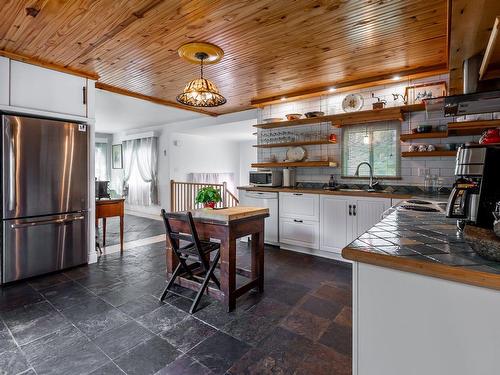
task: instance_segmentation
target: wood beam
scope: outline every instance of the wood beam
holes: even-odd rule
[[[448,73],[448,69],[446,64],[439,65],[389,73],[391,74],[384,74],[372,77],[337,83],[331,83],[312,88],[301,90],[280,93],[272,96],[261,98],[256,98],[251,100],[251,105],[259,107],[280,102],[283,97],[289,100],[296,100],[330,94],[330,88],[334,87],[336,93],[349,91],[373,86],[382,85],[394,82],[393,76],[399,76],[401,81],[421,78]]]
[[[67,68],[62,66],[45,61],[40,60],[30,57],[10,52],[4,50],[0,50],[0,56],[6,57],[16,61],[18,61],[38,66],[45,68],[86,78],[93,80],[98,80],[100,76],[94,73],[87,72],[71,68]]]
[[[96,82],[96,88],[110,92],[135,98],[148,101],[157,104],[161,105],[194,112],[205,115],[216,117],[218,116],[218,114],[204,110],[204,109],[185,106],[179,103],[138,93],[116,87],[99,82]]]

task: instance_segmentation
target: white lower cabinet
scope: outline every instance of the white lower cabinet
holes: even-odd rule
[[[338,252],[348,243],[350,238],[352,238],[353,224],[348,215],[347,216],[351,197],[332,196],[328,195],[322,195],[320,199],[320,250]]]
[[[315,249],[319,248],[319,223],[315,221],[298,219],[280,218],[280,243]]]
[[[391,206],[391,200],[387,198],[356,197],[352,197],[329,195],[321,195],[320,200],[320,250],[340,253],[343,248],[378,222],[380,221],[382,213]]]
[[[352,202],[353,217],[355,217],[355,229],[352,240],[360,236],[381,220],[381,216],[385,210],[387,210],[391,205],[391,199],[385,198],[356,197]]]

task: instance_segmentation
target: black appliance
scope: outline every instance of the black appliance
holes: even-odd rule
[[[446,211],[447,217],[459,219],[458,224],[461,229],[465,223],[471,224],[481,227],[491,229],[493,225],[494,218],[492,212],[494,211],[496,202],[500,200],[500,145],[467,145],[459,148],[456,161],[455,175],[457,178],[449,198]]]
[[[109,187],[108,189],[109,181],[97,181],[96,179],[95,186],[95,194],[97,199],[110,198]]]

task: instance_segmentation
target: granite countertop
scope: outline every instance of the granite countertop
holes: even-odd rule
[[[342,250],[342,254],[344,258],[356,261],[450,280],[500,290],[500,263],[488,260],[478,255],[463,238],[463,234],[458,232],[456,228],[456,219],[447,219],[443,213],[434,213],[396,210]]]

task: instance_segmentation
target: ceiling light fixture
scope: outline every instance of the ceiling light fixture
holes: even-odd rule
[[[280,97],[282,98],[279,100],[284,101],[286,100],[286,97]]]
[[[331,89],[330,87],[328,91],[331,93],[335,92],[336,91],[335,87],[331,87]]]
[[[398,75],[394,75],[396,76],[393,76],[392,80],[397,81],[398,81],[402,78]]]
[[[203,70],[204,64],[213,64],[219,62],[223,55],[223,50],[213,44],[205,43],[189,43],[180,47],[178,51],[179,55],[185,59],[193,63],[200,63],[200,77],[189,82],[184,89],[183,92],[176,97],[177,101],[182,104],[195,107],[214,107],[222,105],[226,103],[226,99],[220,93],[215,84],[211,81],[203,77]]]

